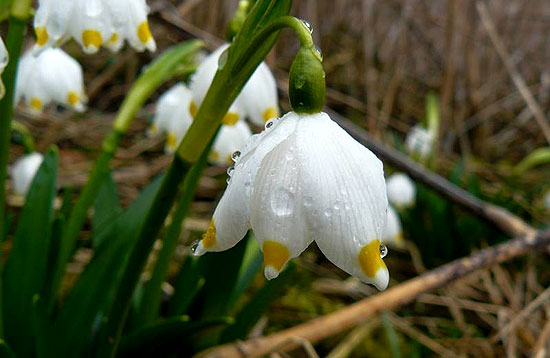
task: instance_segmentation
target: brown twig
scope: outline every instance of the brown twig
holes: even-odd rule
[[[420,294],[443,286],[476,270],[509,260],[525,254],[535,248],[550,244],[550,229],[518,237],[494,247],[490,247],[479,251],[468,257],[457,260],[442,266],[371,297],[366,298],[340,310],[268,336],[236,344],[229,344],[213,348],[198,354],[197,357],[210,358],[226,358],[259,357],[274,350],[272,348],[288,349],[296,347],[292,342],[288,342],[289,337],[301,337],[312,343],[364,322],[378,312],[382,310],[389,310],[411,301]]]
[[[479,0],[476,5],[483,24],[497,52],[504,64],[518,90],[523,97],[529,108],[532,112],[536,120],[548,143],[550,143],[550,127],[542,109],[527,86],[521,75],[513,63],[508,53],[502,40],[496,31],[495,26],[488,12],[486,5]]]

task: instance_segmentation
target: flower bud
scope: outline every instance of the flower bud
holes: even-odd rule
[[[324,106],[326,93],[325,75],[322,65],[322,58],[319,51],[313,47],[306,48],[302,47],[296,56],[290,70],[289,83],[289,88],[290,100],[293,110],[297,113],[308,113],[312,114],[321,112]]]

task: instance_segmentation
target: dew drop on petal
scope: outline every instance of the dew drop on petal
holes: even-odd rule
[[[192,252],[195,253],[196,249],[197,250],[200,240],[196,240],[192,242],[191,247]]]
[[[382,244],[380,246],[380,256],[381,258],[385,258],[386,257],[388,253],[388,249],[386,245]]]
[[[234,167],[229,167],[227,170],[227,174],[231,177],[235,169]]]
[[[265,127],[265,129],[271,129],[269,128],[273,127],[275,121],[273,120],[268,120],[270,121],[266,122]]]
[[[293,193],[284,187],[279,187],[270,195],[271,199],[270,202],[272,211],[279,216],[285,216],[292,215],[294,211],[295,203],[295,197]]]
[[[320,48],[316,46],[315,47],[315,51],[320,61],[324,60],[323,59],[323,54]]]
[[[219,70],[223,69],[227,61],[228,55],[228,50],[230,49],[225,49],[221,54],[218,59],[218,68]]]
[[[303,203],[305,207],[311,207],[312,203],[312,197],[308,196],[306,196],[305,198],[304,196]]]
[[[301,21],[304,26],[310,33],[310,34],[313,33],[313,27],[310,22],[304,19],[299,20]]]
[[[232,162],[237,162],[241,154],[241,152],[240,151],[236,151],[232,153],[231,158],[234,161]]]
[[[229,177],[226,179],[226,183],[229,185],[231,181],[231,177]]]

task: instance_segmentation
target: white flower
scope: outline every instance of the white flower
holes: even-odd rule
[[[225,119],[225,122],[234,122],[247,116],[254,123],[262,126],[270,119],[279,117],[277,89],[275,80],[268,66],[262,62],[245,85],[243,89],[228,111],[227,116],[234,117],[234,121]],[[212,81],[219,67],[220,63],[223,63],[225,56],[224,52],[229,46],[229,44],[224,44],[210,54],[202,61],[192,79],[190,87],[194,96],[194,100],[191,106],[191,112],[194,116],[205,97]]]
[[[251,137],[237,160],[228,186],[215,211],[208,230],[196,248],[195,254],[200,255],[208,251],[220,251],[229,249],[245,236],[248,229],[252,228],[264,255],[264,274],[269,279],[275,278],[289,259],[296,257],[314,240],[329,260],[348,273],[376,286],[380,289],[386,289],[389,279],[388,271],[380,255],[380,241],[386,225],[387,198],[382,164],[373,153],[358,143],[324,113],[301,115],[291,112],[280,119],[267,122],[265,131]]]
[[[387,196],[390,203],[398,208],[398,209],[410,207],[414,205],[416,197],[416,188],[413,181],[409,177],[409,176],[403,173],[396,173],[387,178],[386,182],[387,190]]]
[[[432,148],[434,139],[434,135],[420,125],[416,125],[412,127],[407,136],[405,144],[407,151],[412,154],[417,155],[423,159],[428,157],[432,152]]]
[[[23,99],[34,113],[40,113],[47,104],[53,101],[71,108],[80,112],[85,110],[85,106],[86,98],[84,88],[82,67],[77,61],[60,49],[56,48],[51,48],[43,51],[36,56],[29,52],[24,55],[19,64],[16,82],[16,93],[15,98],[17,102]]]
[[[268,120],[279,117],[278,102],[277,88],[275,79],[268,66],[263,61],[248,81],[242,91],[237,100],[240,100],[249,119],[254,123],[258,125],[263,126]]]
[[[0,38],[0,76],[1,76],[8,63],[9,57],[9,55],[4,43],[1,37]],[[4,97],[5,93],[5,87],[1,78],[0,79],[0,99]]]
[[[39,5],[34,20],[34,25],[37,38],[36,49],[59,45],[72,37],[78,42],[87,53],[95,53],[103,44],[116,52],[122,45],[125,39],[138,51],[148,50],[155,51],[156,45],[150,31],[147,19],[148,8],[144,0],[39,0]]]
[[[42,154],[35,152],[21,157],[14,163],[11,169],[11,177],[13,189],[16,194],[22,196],[26,196],[32,182],[44,158]]]
[[[208,159],[212,163],[220,166],[233,164],[232,155],[233,153],[243,149],[252,135],[252,133],[248,125],[242,119],[233,125],[222,125],[217,135]]]
[[[394,208],[390,205],[388,205],[387,216],[387,220],[386,229],[382,240],[384,244],[391,246],[400,248],[404,246],[404,242],[401,221],[397,213]]]
[[[77,61],[60,49],[56,48],[51,48],[43,51],[36,56],[29,52],[24,55],[19,64],[16,83],[16,103],[23,98],[33,112],[40,113],[45,105],[53,101],[71,108],[80,112],[84,111],[86,99],[83,80],[83,73],[82,68]]]

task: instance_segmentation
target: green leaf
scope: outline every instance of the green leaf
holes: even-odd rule
[[[238,276],[238,278],[231,296],[228,303],[228,307],[231,308],[235,305],[240,297],[248,288],[256,275],[263,265],[263,255],[252,232],[249,232],[247,240],[248,242],[244,257],[242,266]]]
[[[160,184],[160,178],[158,178],[145,189],[136,200],[105,229],[99,235],[97,242],[101,243],[97,249],[91,262],[86,268],[72,291],[68,296],[60,310],[54,324],[50,356],[54,357],[67,356],[81,356],[90,342],[93,323],[110,304],[113,298],[113,291],[119,281],[119,277],[147,211]]]
[[[550,147],[546,147],[544,148],[540,148],[535,150],[525,157],[513,170],[514,175],[520,175],[525,171],[535,166],[550,163]]]
[[[0,338],[0,357],[5,358],[14,358],[16,357],[14,353],[10,347],[4,340]]]
[[[399,343],[399,339],[397,334],[388,316],[387,312],[382,312],[382,320],[384,328],[391,350],[393,358],[401,358],[401,353]]]
[[[31,355],[33,347],[31,316],[34,295],[40,293],[44,279],[46,270],[53,213],[53,200],[56,195],[58,158],[57,151],[51,150],[46,156],[32,183],[20,216],[14,239],[13,246],[6,264],[3,280],[3,310],[6,329],[6,340],[19,357],[27,357]]]
[[[168,310],[168,316],[174,316],[186,313],[194,298],[203,286],[206,280],[201,275],[198,268],[199,258],[189,255],[185,259],[180,269],[180,272],[174,285],[174,293],[169,303]]]
[[[122,337],[117,357],[165,357],[175,354],[184,357],[189,357],[200,349],[197,344],[201,337],[212,335],[212,331],[218,330],[232,321],[227,318],[219,318],[195,322],[189,322],[187,316],[179,316],[153,324]]]
[[[272,301],[280,296],[285,286],[288,282],[296,266],[293,262],[289,262],[286,269],[275,279],[268,281],[261,289],[257,291],[246,305],[239,311],[235,317],[235,322],[224,330],[221,335],[220,343],[225,343],[239,339],[244,339],[257,322],[266,311]]]
[[[121,210],[119,203],[118,193],[117,188],[112,176],[111,172],[103,183],[98,193],[94,206],[94,214],[92,220],[92,229],[95,234],[117,217]],[[94,241],[94,247],[97,247],[99,243]],[[94,235],[94,239],[98,237]]]

